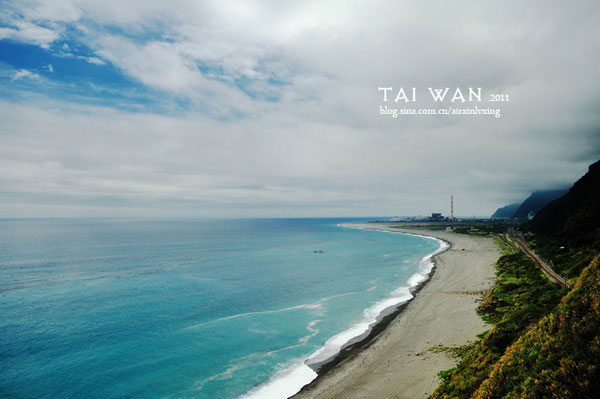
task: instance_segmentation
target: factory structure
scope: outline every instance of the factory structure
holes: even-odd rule
[[[442,213],[433,213],[428,217],[428,221],[434,222],[449,221],[454,221],[453,197],[453,195],[452,194],[450,197],[450,217],[444,217]]]
[[[455,221],[454,214],[454,206],[453,195],[450,195],[450,217],[445,216],[441,213],[433,213],[429,216],[400,217],[395,217],[390,220],[392,221],[417,222],[449,222],[447,221],[453,222]]]

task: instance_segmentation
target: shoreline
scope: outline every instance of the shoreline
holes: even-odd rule
[[[397,228],[395,223],[375,224],[363,223],[341,225],[344,227],[414,235],[440,240],[446,244],[446,248],[442,248],[429,256],[433,266],[425,278],[410,289],[412,298],[398,305],[374,324],[367,335],[341,349],[339,353],[321,364],[316,371],[318,376],[290,398],[297,399],[309,398],[360,397],[427,397],[438,385],[437,372],[453,367],[456,361],[441,353],[435,353],[427,350],[436,345],[461,345],[475,339],[477,334],[485,330],[485,324],[475,312],[476,306],[470,306],[473,310],[468,314],[461,309],[468,303],[474,304],[472,292],[479,292],[491,288],[494,271],[493,265],[499,256],[499,249],[489,238],[465,236],[453,233],[421,229],[407,229]],[[456,303],[455,310],[460,309],[461,317],[444,321],[434,336],[438,335],[436,342],[426,340],[434,325],[411,323],[415,316],[429,319],[427,302],[431,302],[431,293],[449,285],[443,278],[448,272],[448,266],[458,263],[445,255],[450,253],[462,263],[478,252],[486,252],[487,256],[483,257],[483,274],[479,273],[473,281],[458,282],[461,290],[445,293],[461,299],[462,304]],[[464,329],[466,318],[468,327],[459,340],[446,330]],[[433,313],[437,313],[434,305],[442,305],[447,300],[441,297],[442,301],[434,301]],[[466,256],[464,245],[477,249]],[[436,362],[424,361],[419,365],[418,359],[427,360],[436,357]],[[466,273],[464,277],[467,281],[473,273]],[[378,368],[385,372],[379,375]],[[397,344],[404,344],[399,350]],[[466,288],[479,288],[472,291]],[[399,359],[391,358],[390,353]]]
[[[332,356],[321,361],[310,363],[311,358],[307,359],[306,365],[312,369],[317,375],[315,379],[303,387],[298,393],[314,383],[319,378],[353,355],[358,351],[362,350],[368,347],[408,305],[424,287],[434,274],[436,269],[436,257],[448,250],[452,247],[452,243],[448,241],[437,237],[375,228],[368,228],[362,227],[362,224],[350,223],[338,225],[341,227],[384,232],[417,236],[435,240],[440,243],[440,248],[423,258],[420,263],[430,262],[431,266],[427,273],[422,273],[418,270],[410,277],[408,281],[417,276],[422,278],[413,285],[408,286],[408,291],[411,297],[403,301],[382,310],[373,322],[369,325],[368,330],[364,333],[351,339],[343,345],[337,353]]]
[[[281,398],[284,392],[289,392],[284,396],[289,399],[309,388],[325,375],[336,368],[340,364],[369,347],[374,341],[402,312],[428,282],[436,269],[436,257],[448,250],[452,247],[452,243],[444,239],[428,235],[377,228],[373,228],[373,224],[369,223],[368,227],[360,223],[344,223],[338,225],[339,227],[382,232],[415,236],[435,241],[439,246],[436,250],[424,256],[419,262],[419,266],[408,279],[405,286],[398,287],[397,291],[401,289],[407,290],[397,302],[383,307],[378,307],[377,314],[374,319],[368,321],[364,331],[350,337],[333,351],[328,346],[329,340],[317,351],[301,362],[283,370],[280,376],[275,375],[269,382],[243,395],[240,399]],[[334,336],[330,340],[335,338],[354,329],[356,325]],[[380,302],[386,302],[395,297],[391,296],[373,305],[377,306]],[[322,351],[326,355],[321,355]]]

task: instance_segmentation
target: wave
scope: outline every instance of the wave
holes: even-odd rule
[[[311,309],[318,309],[322,308],[322,303],[333,299],[345,296],[361,294],[363,292],[347,292],[319,299],[317,302],[306,304],[304,304],[278,309],[262,311],[249,312],[232,315],[196,324],[185,328],[185,330],[196,329],[203,326],[242,317],[265,314],[280,313],[294,310]],[[370,287],[367,292],[377,288],[375,287]]]
[[[432,259],[435,255],[447,249],[449,245],[444,241],[433,237],[421,236],[425,238],[434,239],[440,243],[440,247],[434,252],[422,258],[416,273],[413,274],[407,281],[407,286],[402,286],[395,290],[386,298],[376,303],[364,311],[362,320],[348,329],[336,335],[328,340],[325,345],[307,359],[306,364],[317,371],[325,364],[329,363],[332,360],[344,349],[367,338],[375,326],[387,316],[391,314],[402,305],[406,303],[414,297],[413,293],[418,286],[428,279],[430,273],[434,266]]]
[[[250,312],[242,313],[211,320],[186,327],[185,330],[196,329],[203,326],[210,324],[217,323],[223,321],[244,317],[263,314],[269,314],[276,313],[285,312],[293,310],[306,309],[318,309],[322,306],[319,302],[312,304],[304,304],[285,308],[281,309],[262,311]]]
[[[265,384],[258,387],[257,389],[246,394],[243,398],[279,398],[291,396],[316,377],[317,374],[312,369],[306,370],[301,362],[297,361],[290,366],[285,368],[275,375],[272,384]],[[299,339],[297,344],[271,351],[260,353],[254,353],[237,359],[231,363],[232,365],[222,372],[196,383],[196,389],[200,390],[209,381],[229,379],[233,378],[233,374],[239,370],[249,367],[249,363],[255,362],[259,359],[267,358],[272,356],[277,353],[296,348],[302,346],[320,332],[315,326],[323,320],[316,320],[310,321],[306,327],[309,334]],[[284,381],[286,384],[280,384],[279,381]],[[281,396],[288,392],[292,392],[285,396]]]
[[[298,392],[301,388],[315,379],[319,375],[302,361],[298,361],[277,373],[273,377],[270,381],[262,385],[242,396],[241,399],[279,399],[288,398]]]
[[[363,319],[346,330],[332,337],[318,350],[303,360],[299,360],[278,372],[266,383],[252,390],[240,398],[243,399],[277,399],[288,398],[299,392],[304,387],[318,377],[318,373],[321,368],[332,361],[346,348],[364,340],[369,336],[375,326],[387,316],[395,312],[398,308],[412,299],[414,293],[421,284],[427,280],[434,266],[433,257],[449,248],[449,242],[433,237],[415,234],[377,230],[397,234],[413,235],[437,241],[440,245],[437,250],[421,259],[418,269],[407,281],[407,285],[398,288],[392,292],[390,296],[374,304],[363,312]],[[346,227],[363,229],[358,227],[342,226]]]

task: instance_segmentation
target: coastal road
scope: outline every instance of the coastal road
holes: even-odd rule
[[[566,288],[570,288],[570,285],[568,281],[557,273],[542,259],[532,250],[521,234],[521,233],[513,229],[512,228],[509,232],[510,237],[517,245],[542,271],[548,278],[549,280]]]

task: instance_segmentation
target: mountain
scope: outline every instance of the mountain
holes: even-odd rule
[[[536,215],[534,219],[527,223],[525,227],[535,233],[547,239],[552,239],[564,246],[583,248],[600,248],[600,160],[589,167],[588,172],[574,184],[567,194],[553,201]]]
[[[431,396],[435,399],[466,398],[488,399],[497,398],[554,398],[577,399],[597,398],[600,386],[600,160],[590,166],[588,172],[576,182],[566,194],[552,201],[532,219],[518,228],[535,234],[527,234],[530,246],[550,264],[555,271],[570,281],[572,288],[564,288],[550,282],[524,253],[518,250],[507,250],[496,263],[497,279],[494,287],[485,297],[478,309],[484,320],[492,323],[490,330],[481,335],[481,340],[470,346],[459,347],[464,354],[457,367],[440,373],[443,382]]]
[[[493,219],[510,219],[515,213],[519,207],[520,207],[521,203],[514,203],[497,209],[491,217]]]
[[[542,190],[533,192],[519,207],[512,216],[512,218],[519,219],[527,219],[531,214],[535,215],[543,208],[552,201],[566,194],[569,189],[558,189],[556,190]]]
[[[596,398],[600,389],[600,343],[598,332],[600,328],[600,269],[597,257],[583,271],[572,291],[567,294],[556,309],[529,330],[507,349],[503,357],[496,363],[487,380],[483,382],[473,396],[478,399],[505,398]]]

